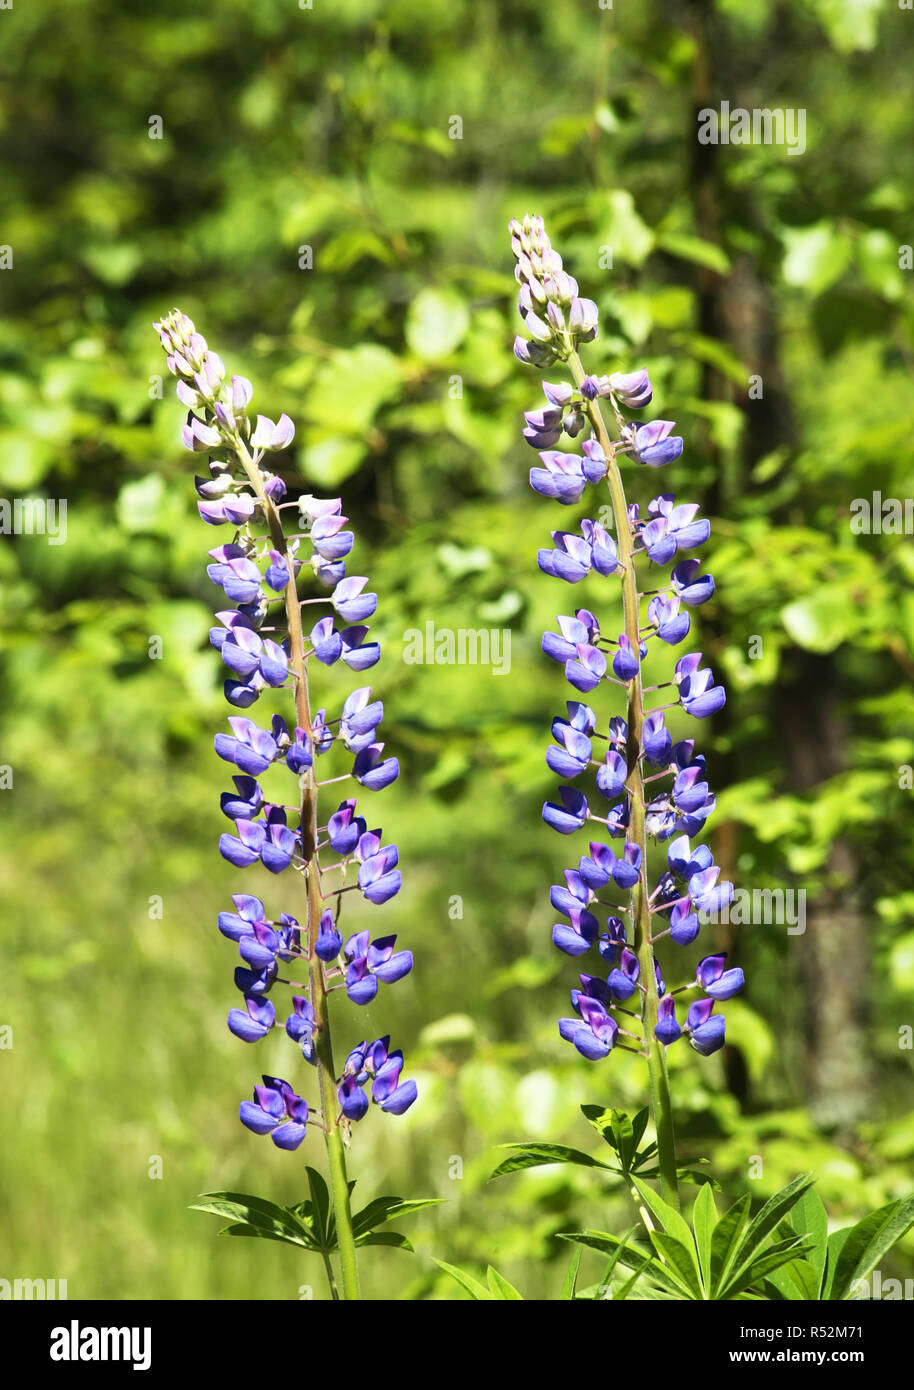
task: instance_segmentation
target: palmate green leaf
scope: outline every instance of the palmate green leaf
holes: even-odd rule
[[[295,1213],[270,1201],[247,1194],[230,1192],[202,1193],[199,1200],[190,1208],[230,1218],[235,1223],[253,1227],[269,1238],[279,1239],[311,1249],[319,1249],[320,1245],[309,1226]],[[239,1234],[230,1228],[224,1228],[224,1233]]]
[[[657,1142],[652,1142],[640,1150],[639,1146],[649,1119],[649,1109],[645,1107],[631,1118],[624,1112],[595,1105],[581,1105],[583,1115],[619,1157],[621,1170],[625,1176],[634,1171],[644,1172],[644,1165],[653,1158],[657,1150]]]
[[[498,1146],[513,1151],[510,1157],[501,1162],[491,1175],[490,1180],[517,1171],[536,1166],[567,1163],[602,1169],[606,1171],[617,1171],[608,1164],[580,1150],[557,1144],[539,1143],[514,1143]]]
[[[658,1253],[664,1261],[668,1271],[681,1286],[683,1298],[697,1300],[702,1299],[703,1293],[700,1275],[695,1257],[694,1244],[690,1235],[688,1245],[663,1231],[654,1230],[649,1233],[651,1241]]]
[[[388,1222],[424,1209],[445,1203],[447,1199],[422,1199],[408,1200],[390,1196],[382,1196],[375,1199],[353,1217],[353,1232],[358,1236]]]
[[[748,1194],[744,1194],[720,1217],[712,1237],[711,1274],[712,1297],[717,1298],[717,1290],[725,1278],[731,1266],[744,1229],[748,1220],[750,1201]]]
[[[714,1295],[717,1299],[728,1298],[732,1285],[737,1284],[742,1287],[741,1279],[744,1272],[771,1233],[813,1184],[812,1175],[802,1174],[768,1200],[749,1224],[724,1272]]]
[[[475,1301],[493,1301],[494,1297],[490,1289],[473,1276],[458,1267],[435,1258],[435,1263],[459,1283],[471,1296]]]
[[[914,1196],[892,1202],[870,1213],[854,1226],[834,1233],[828,1240],[828,1268],[823,1298],[829,1301],[844,1301],[849,1297],[856,1281],[866,1277],[889,1251],[914,1225]]]
[[[648,1208],[665,1231],[688,1249],[694,1249],[694,1243],[692,1233],[685,1219],[639,1178],[635,1177],[632,1181]],[[697,1258],[693,1256],[696,1273],[698,1273]]]
[[[731,1300],[761,1284],[772,1272],[807,1254],[811,1247],[810,1238],[794,1236],[766,1247],[758,1256],[740,1267],[728,1281],[726,1285],[716,1297],[721,1299]]]
[[[668,1268],[650,1254],[628,1245],[626,1241],[605,1232],[587,1230],[581,1232],[559,1233],[559,1238],[586,1246],[617,1257],[619,1262],[625,1267],[648,1276],[676,1298],[682,1298],[682,1284],[671,1273]]]

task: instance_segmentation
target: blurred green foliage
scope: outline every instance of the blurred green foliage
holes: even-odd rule
[[[219,664],[205,642],[212,599],[190,473],[151,320],[177,302],[231,365],[254,379],[258,409],[296,419],[295,485],[343,495],[358,536],[355,558],[379,592],[385,733],[405,772],[377,806],[400,849],[406,885],[383,919],[417,954],[414,974],[361,1015],[338,1009],[338,1046],[392,1030],[421,1085],[421,1103],[404,1119],[359,1126],[350,1164],[364,1201],[386,1192],[450,1199],[410,1224],[420,1258],[381,1249],[363,1255],[365,1290],[374,1297],[453,1297],[453,1285],[431,1256],[482,1270],[491,1259],[531,1297],[557,1295],[568,1258],[555,1233],[585,1224],[623,1232],[631,1214],[590,1169],[535,1169],[487,1186],[500,1143],[523,1139],[591,1145],[580,1103],[640,1108],[645,1082],[634,1057],[589,1066],[560,1041],[554,1023],[574,974],[549,946],[548,888],[569,857],[538,816],[551,782],[542,753],[565,690],[538,645],[559,600],[533,563],[548,528],[569,520],[529,493],[518,417],[540,392],[509,351],[516,324],[506,222],[528,210],[543,212],[568,267],[601,308],[601,337],[585,359],[594,371],[647,364],[661,413],[679,422],[687,452],[666,485],[710,509],[716,596],[698,621],[702,648],[730,687],[727,717],[700,733],[721,798],[711,841],[738,883],[852,899],[865,952],[846,964],[864,1019],[866,1118],[838,1126],[811,1106],[805,1062],[841,1040],[809,1029],[811,937],[755,926],[734,933],[750,987],[728,1011],[729,1060],[670,1053],[685,1158],[707,1158],[729,1197],[765,1197],[809,1167],[837,1224],[909,1191],[914,1128],[907,1104],[912,1052],[899,1049],[899,1028],[914,1021],[914,903],[910,798],[899,769],[914,762],[914,561],[909,537],[851,533],[854,498],[912,496],[914,306],[898,249],[911,239],[910,17],[888,0],[544,5],[460,0],[221,1],[191,8],[174,0],[61,0],[0,13],[0,239],[14,259],[0,274],[0,493],[68,499],[67,544],[4,536],[0,758],[15,780],[2,794],[3,1012],[14,1045],[0,1054],[6,1113],[0,1144],[3,1275],[68,1278],[71,1298],[296,1298],[321,1275],[291,1248],[224,1240],[189,1205],[202,1190],[253,1190],[286,1205],[304,1196],[303,1166],[242,1130],[236,1108],[260,1072],[295,1067],[282,1037],[247,1052],[224,1029],[234,959],[214,920],[239,879],[215,852],[225,777],[210,748],[224,715]],[[734,147],[701,164],[693,111],[705,87],[712,103],[806,108],[808,148]],[[511,629],[511,671],[403,662],[404,633],[425,627]],[[840,758],[807,732],[808,777],[796,786],[784,709],[813,707],[824,686],[838,707]],[[574,599],[605,607],[606,596],[584,584]]]

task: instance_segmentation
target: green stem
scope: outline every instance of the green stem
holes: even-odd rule
[[[300,825],[303,857],[306,863],[308,904],[307,923],[309,985],[315,1025],[315,1056],[321,1109],[324,1118],[330,1194],[339,1249],[343,1300],[361,1299],[343,1134],[337,1117],[336,1074],[333,1053],[327,990],[323,966],[314,949],[318,934],[322,905],[317,856],[317,789],[313,766],[303,774]],[[279,511],[263,489],[258,464],[239,437],[234,445],[269,526],[272,546],[284,556],[291,579],[284,592],[290,647],[290,667],[295,676],[296,723],[310,736],[312,727],[304,636],[293,565],[294,557],[287,542]],[[326,1262],[332,1297],[339,1298],[328,1257]]]
[[[640,756],[644,718],[642,679],[640,669],[629,685],[627,720],[629,732],[627,785],[630,789],[630,820],[626,838],[641,849],[641,875],[631,894],[633,945],[640,967],[639,979],[644,987],[642,1017],[648,1066],[650,1107],[656,1132],[662,1197],[678,1210],[679,1200],[674,1125],[664,1046],[654,1037],[659,1001],[650,936],[650,918],[647,885],[647,850],[644,788]],[[635,654],[639,653],[640,610],[633,556],[633,544],[622,477],[615,455],[615,446],[610,437],[598,401],[585,401],[584,407],[596,437],[609,461],[607,478],[613,509],[618,557],[623,568],[622,585],[624,628]],[[576,386],[580,386],[586,374],[577,352],[571,352],[568,361]]]

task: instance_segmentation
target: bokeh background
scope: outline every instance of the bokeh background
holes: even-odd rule
[[[808,928],[719,928],[714,939],[746,967],[746,994],[727,1007],[729,1049],[704,1063],[682,1046],[670,1055],[683,1152],[709,1162],[726,1195],[766,1194],[810,1166],[836,1225],[910,1190],[914,1132],[905,1027],[914,1024],[914,888],[909,764],[914,762],[914,557],[909,536],[852,534],[854,498],[912,496],[914,305],[902,248],[914,239],[914,16],[889,0],[726,0],[481,4],[463,0],[257,0],[179,1],[63,0],[0,11],[0,239],[14,258],[0,276],[0,493],[68,499],[68,542],[3,536],[0,758],[14,780],[1,794],[2,1016],[14,1045],[1,1051],[0,1275],[68,1278],[71,1298],[295,1298],[321,1271],[287,1246],[218,1239],[216,1219],[187,1210],[199,1191],[234,1187],[291,1203],[304,1195],[301,1161],[324,1162],[317,1136],[293,1158],[241,1129],[236,1108],[262,1070],[303,1076],[284,1037],[248,1051],[225,1030],[235,955],[214,920],[241,879],[215,852],[226,771],[211,749],[224,717],[221,665],[205,641],[215,592],[204,575],[205,551],[220,538],[199,524],[180,418],[150,320],[178,303],[231,366],[254,379],[259,409],[297,421],[290,485],[344,498],[358,534],[356,570],[373,576],[385,656],[373,675],[404,775],[374,804],[401,851],[406,886],[382,918],[417,953],[414,974],[363,1013],[338,1009],[337,1046],[392,1030],[423,1090],[406,1119],[365,1121],[350,1159],[361,1193],[449,1198],[410,1226],[419,1254],[365,1252],[365,1290],[377,1297],[454,1297],[431,1255],[475,1268],[491,1259],[531,1297],[556,1296],[568,1250],[554,1235],[581,1223],[622,1231],[631,1223],[622,1198],[585,1169],[541,1169],[487,1183],[501,1143],[528,1138],[599,1144],[577,1109],[585,1101],[639,1109],[646,1087],[634,1058],[586,1065],[556,1035],[575,967],[551,949],[548,888],[569,861],[567,845],[541,826],[548,724],[567,694],[559,670],[540,655],[540,633],[570,601],[535,569],[536,546],[570,515],[529,492],[519,413],[538,402],[538,381],[509,351],[516,326],[507,219],[537,210],[603,321],[590,370],[648,365],[660,414],[679,422],[686,454],[660,481],[713,517],[706,557],[719,589],[695,620],[701,648],[730,688],[726,711],[699,730],[720,798],[709,841],[738,886],[805,889]],[[808,148],[699,146],[696,109],[730,106],[805,108]],[[512,671],[403,662],[405,631],[435,627],[510,629]],[[895,1272],[914,1271],[911,1241],[895,1254]],[[644,502],[655,476],[631,481]]]

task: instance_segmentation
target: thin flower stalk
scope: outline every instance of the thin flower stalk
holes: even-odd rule
[[[663,1196],[678,1207],[677,1159],[666,1050],[683,1035],[702,1056],[723,1046],[726,1023],[713,1006],[743,988],[743,973],[717,954],[703,957],[686,983],[668,990],[654,948],[661,939],[686,948],[699,936],[702,915],[718,913],[732,898],[733,884],[718,882],[720,873],[707,846],[690,847],[716,805],[706,779],[705,760],[689,738],[673,743],[665,712],[676,707],[701,720],[715,713],[726,699],[697,652],[678,658],[671,680],[645,687],[641,670],[651,642],[678,646],[691,630],[689,610],[714,594],[714,580],[688,552],[706,543],[711,529],[694,504],[680,504],[667,492],[648,501],[645,515],[627,499],[621,466],[659,468],[679,458],[684,447],[672,421],[632,422],[624,412],[645,408],[654,392],[646,369],[597,377],[586,372],[578,349],[597,338],[598,314],[595,302],[582,298],[546,234],[542,218],[528,216],[510,225],[520,308],[529,338],[517,337],[514,352],[522,363],[542,370],[562,362],[571,381],[543,383],[546,406],[525,413],[524,439],[539,452],[540,465],[529,472],[532,489],[558,504],[575,507],[592,485],[608,484],[613,527],[585,516],[575,532],[552,531],[552,546],[538,551],[539,571],[571,586],[594,574],[620,587],[622,626],[604,632],[596,615],[584,607],[557,619],[558,632],[544,633],[543,651],[561,664],[573,689],[587,696],[608,684],[626,690],[626,713],[603,720],[588,704],[574,700],[553,722],[547,765],[567,781],[543,808],[543,819],[565,835],[598,828],[625,842],[620,856],[599,839],[551,892],[552,905],[566,919],[552,928],[555,946],[574,958],[596,951],[609,967],[608,974],[584,974],[570,996],[575,1017],[559,1019],[559,1033],[589,1060],[600,1060],[621,1044],[617,1014],[638,1008],[638,1051],[646,1060]],[[666,864],[650,884],[648,857],[650,844],[666,844]],[[597,800],[574,783],[595,764]],[[648,710],[645,695],[670,688],[677,698]],[[579,453],[557,448],[563,435],[573,439],[587,431]],[[645,564],[662,568],[673,563],[669,577],[638,574]],[[683,993],[692,997],[682,1023],[675,1012]],[[611,906],[604,930],[592,908]],[[629,900],[612,908],[614,890]],[[603,401],[611,408],[611,429],[602,411]]]

